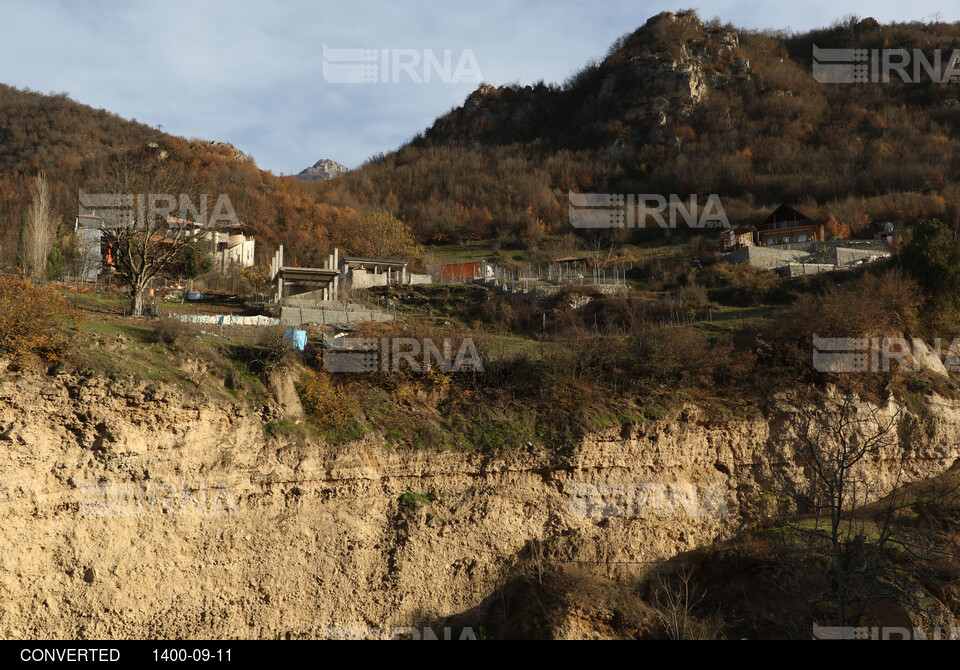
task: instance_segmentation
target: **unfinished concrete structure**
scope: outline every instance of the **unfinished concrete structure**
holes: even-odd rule
[[[340,273],[337,268],[339,253],[336,248],[328,257],[322,268],[303,268],[283,265],[283,245],[280,245],[271,262],[271,277],[273,288],[270,301],[282,304],[292,297],[300,296],[301,300],[320,301],[329,301],[338,299]]]
[[[394,284],[407,284],[407,262],[400,260],[366,258],[358,257],[342,257],[339,267],[344,286],[350,291]]]
[[[280,245],[271,263],[271,275],[273,283],[270,301],[279,306],[280,322],[286,325],[353,323],[361,321],[391,321],[395,319],[395,314],[386,309],[386,304],[367,305],[350,302],[350,293],[343,288],[339,250],[335,249],[327,258],[322,268],[304,268],[285,266],[283,262],[283,246]]]

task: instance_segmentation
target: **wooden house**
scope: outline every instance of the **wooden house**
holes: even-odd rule
[[[758,226],[755,235],[755,245],[760,246],[768,246],[821,241],[825,240],[824,233],[824,226],[791,206],[781,204]]]

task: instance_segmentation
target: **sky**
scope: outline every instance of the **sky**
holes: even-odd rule
[[[810,0],[788,3],[753,0],[650,1],[642,0],[483,0],[479,2],[251,0],[0,0],[0,83],[42,92],[67,92],[73,100],[189,138],[230,142],[254,158],[259,167],[280,174],[294,174],[325,157],[355,168],[375,154],[395,149],[459,104],[482,82],[494,85],[562,82],[592,59],[602,59],[612,42],[662,11],[694,8],[704,21],[717,17],[740,28],[800,31],[827,26],[852,14],[885,22],[923,20],[960,21],[960,4],[931,0]]]

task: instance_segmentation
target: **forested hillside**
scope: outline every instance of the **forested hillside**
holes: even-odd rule
[[[590,63],[564,83],[480,88],[400,149],[373,157],[358,169],[330,181],[307,183],[266,173],[230,145],[172,137],[156,129],[72,102],[66,94],[46,95],[0,86],[0,264],[15,265],[18,229],[27,203],[27,181],[43,169],[51,180],[64,236],[76,211],[77,189],[94,184],[109,164],[124,152],[160,151],[187,171],[200,192],[228,193],[240,218],[254,226],[264,243],[258,253],[285,241],[291,262],[311,263],[335,244],[348,246],[361,237],[356,228],[362,215],[382,208],[406,222],[422,244],[442,244],[494,238],[533,245],[544,235],[568,232],[567,191],[719,196],[732,223],[756,223],[778,203],[789,202],[856,235],[871,233],[888,220],[910,223],[920,218],[940,218],[955,227],[959,224],[960,101],[956,83],[820,84],[811,75],[812,46],[946,50],[960,38],[960,25],[940,23],[880,25],[871,19],[853,19],[807,34],[744,31],[716,22],[703,23],[694,12],[663,13],[614,43],[603,58]],[[620,240],[652,233],[648,231],[619,231]]]
[[[692,12],[654,16],[646,25],[617,41],[601,61],[589,64],[562,85],[482,87],[401,150],[378,158],[341,180],[325,186],[324,196],[331,201],[358,193],[410,220],[424,240],[451,241],[503,234],[530,238],[543,231],[566,231],[567,189],[589,192],[720,195],[732,222],[755,223],[780,202],[797,203],[823,218],[832,215],[856,234],[868,233],[888,219],[912,221],[920,217],[940,217],[957,226],[960,95],[956,83],[820,84],[811,76],[812,47],[900,48],[945,51],[944,62],[960,36],[960,26],[946,23],[880,25],[870,19],[852,19],[826,29],[799,35],[739,31],[731,25],[705,24]]]

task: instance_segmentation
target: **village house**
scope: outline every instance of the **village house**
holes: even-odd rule
[[[756,228],[737,228],[723,233],[724,261],[734,263],[746,263],[758,268],[774,270],[788,276],[812,274],[871,262],[889,256],[889,250],[883,238],[870,240],[844,239],[826,240],[824,226],[791,206],[781,204]]]
[[[255,241],[254,237],[246,235],[242,224],[228,225],[210,233],[211,254],[216,270],[225,271],[233,267],[242,268],[248,268],[254,266]]]
[[[205,230],[203,224],[171,217],[167,220],[169,228],[167,235],[171,244],[185,242],[192,238],[198,238],[202,246],[206,247],[214,264],[214,269],[222,272],[234,267],[244,268],[254,266],[255,240],[246,234],[242,223],[219,227],[215,230]],[[95,281],[100,274],[114,263],[114,250],[105,235],[122,225],[116,221],[94,214],[81,214],[76,217],[74,231],[80,258],[80,279],[84,281]]]
[[[750,227],[738,227],[726,230],[723,234],[723,245],[724,251],[734,250],[753,245],[756,232],[756,228]]]
[[[759,246],[768,246],[825,241],[824,226],[796,209],[788,205],[781,204],[756,228],[754,239],[754,243]]]

